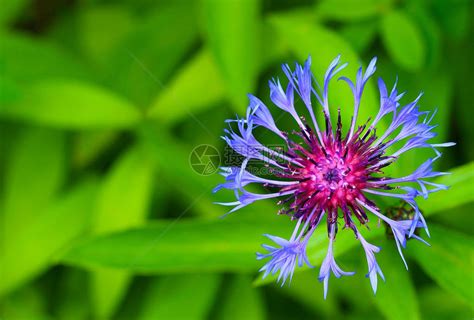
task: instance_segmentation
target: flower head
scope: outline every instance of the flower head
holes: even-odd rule
[[[231,126],[223,137],[227,144],[244,159],[239,166],[221,168],[226,181],[214,189],[233,189],[236,200],[221,205],[233,206],[230,213],[259,200],[285,197],[277,202],[282,207],[279,213],[288,215],[297,222],[290,240],[275,236],[267,235],[277,246],[263,245],[269,253],[256,255],[258,259],[270,259],[262,269],[265,276],[279,272],[278,280],[283,283],[292,277],[295,266],[311,265],[307,257],[306,248],[309,239],[324,217],[327,225],[329,244],[327,254],[320,268],[319,278],[324,284],[325,298],[331,273],[336,277],[354,274],[343,270],[334,262],[333,247],[341,220],[344,227],[352,230],[365,251],[368,265],[368,276],[375,294],[377,287],[377,274],[384,280],[383,274],[374,256],[381,249],[365,241],[356,224],[367,225],[370,215],[385,222],[393,233],[397,247],[405,264],[402,250],[406,245],[407,239],[412,237],[424,242],[414,231],[419,228],[429,230],[415,199],[421,196],[426,198],[433,193],[448,187],[428,180],[447,173],[434,171],[433,164],[441,155],[437,148],[452,146],[453,143],[434,144],[430,140],[437,135],[432,130],[436,127],[431,124],[434,114],[420,110],[418,104],[421,94],[414,100],[402,106],[400,101],[405,93],[398,93],[396,82],[390,92],[382,79],[378,80],[380,99],[379,112],[362,124],[358,124],[358,113],[365,86],[376,70],[376,58],[372,59],[365,71],[361,68],[357,71],[355,83],[345,76],[340,78],[348,84],[354,96],[353,115],[348,129],[343,131],[340,111],[334,126],[331,120],[331,109],[328,97],[329,83],[347,64],[341,64],[339,55],[328,67],[322,88],[316,83],[310,69],[312,63],[309,57],[303,66],[297,64],[294,71],[287,65],[282,66],[288,82],[285,90],[278,78],[270,81],[270,99],[276,106],[289,114],[295,121],[295,130],[290,134],[280,130],[268,107],[259,99],[251,95],[246,117],[228,121]],[[382,169],[395,163],[401,155],[416,148],[431,148],[434,152],[434,157],[425,161],[413,172],[400,177],[386,177]],[[414,211],[412,218],[397,221],[385,216],[373,200],[374,196],[395,198],[407,203]],[[284,148],[275,150],[266,146],[257,140],[253,130],[258,127],[264,128],[281,139]],[[271,177],[248,172],[249,160],[262,161]],[[312,119],[309,125],[299,113],[295,103],[300,99]],[[254,193],[245,189],[250,184],[259,184],[272,191],[268,193]],[[385,117],[392,120],[383,133],[376,132],[377,125]],[[318,111],[322,114],[325,126],[321,126],[317,119]],[[237,128],[236,132],[232,127],[233,123]],[[295,92],[300,98],[294,99]]]

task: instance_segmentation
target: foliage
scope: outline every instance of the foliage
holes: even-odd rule
[[[0,319],[257,319],[314,318],[461,319],[472,318],[474,253],[471,212],[474,208],[474,131],[471,124],[472,18],[472,3],[468,0],[362,0],[303,0],[288,2],[267,0],[93,1],[54,2],[46,1],[4,0],[0,8],[0,240]],[[353,77],[360,62],[378,56],[378,71],[390,85],[398,74],[399,87],[413,98],[423,89],[422,109],[440,109],[436,117],[440,141],[456,141],[458,146],[446,150],[439,169],[453,173],[438,180],[453,187],[419,203],[431,227],[431,247],[410,241],[406,252],[410,271],[406,271],[388,234],[374,221],[369,237],[386,244],[379,255],[388,283],[381,285],[376,297],[372,295],[353,235],[346,232],[339,233],[334,251],[343,264],[357,270],[355,277],[333,280],[327,302],[323,300],[315,269],[298,268],[290,288],[273,286],[271,277],[262,281],[256,273],[261,263],[254,258],[266,233],[288,236],[291,227],[286,217],[276,215],[277,209],[272,201],[246,208],[222,220],[223,208],[212,203],[221,199],[210,192],[221,177],[197,175],[188,160],[195,145],[210,144],[223,151],[222,133],[223,121],[232,113],[245,111],[246,92],[268,97],[267,81],[274,75],[281,75],[279,63],[301,61],[311,54],[315,75],[321,78],[328,64],[338,53],[350,64],[343,74]],[[347,122],[352,110],[352,97],[347,87],[336,81],[330,99]],[[361,118],[373,116],[379,100],[375,81],[367,86],[367,97],[362,101]],[[322,261],[327,244],[324,232],[308,245],[311,261]],[[400,159],[404,163],[398,170],[414,167],[425,155],[414,153]]]

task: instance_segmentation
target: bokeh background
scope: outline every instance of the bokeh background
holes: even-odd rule
[[[473,6],[471,0],[299,0],[295,1],[245,0],[159,1],[147,0],[1,0],[0,13],[0,208],[1,226],[0,279],[1,319],[401,319],[473,319],[473,260],[474,134],[472,127]],[[322,285],[317,280],[318,269],[298,269],[291,285],[280,288],[271,281],[260,281],[255,254],[267,233],[288,237],[293,224],[284,216],[277,216],[274,200],[251,206],[223,219],[218,218],[227,211],[212,202],[231,198],[210,192],[221,179],[217,174],[198,175],[189,163],[192,148],[205,143],[223,151],[222,133],[225,119],[245,112],[248,93],[255,93],[268,103],[268,79],[282,75],[280,63],[301,62],[311,54],[316,78],[321,79],[328,64],[338,53],[350,65],[342,72],[353,79],[359,64],[366,66],[373,56],[378,56],[378,76],[383,76],[390,88],[398,75],[399,90],[407,92],[405,103],[424,90],[421,106],[426,110],[439,109],[434,121],[439,123],[437,141],[457,141],[457,146],[445,151],[437,167],[454,173],[439,180],[453,187],[420,203],[431,228],[431,247],[409,241],[406,253],[410,269],[407,273],[389,234],[375,222],[367,237],[383,248],[378,258],[387,280],[374,297],[368,282],[363,251],[350,232],[339,232],[335,250],[343,270],[357,270],[356,276],[330,280],[328,299],[323,301]],[[332,108],[341,107],[345,121],[352,110],[352,98],[347,87],[335,81],[331,86]],[[379,99],[375,81],[370,81],[359,119],[374,115]],[[310,261],[318,268],[327,247],[324,227],[309,248]],[[394,171],[410,170],[429,155],[421,150],[400,160]],[[282,117],[278,124],[291,129],[291,120]],[[381,203],[383,209],[394,203]]]

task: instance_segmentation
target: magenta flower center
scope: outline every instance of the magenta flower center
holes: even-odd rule
[[[368,201],[361,191],[369,185],[372,174],[378,170],[370,167],[374,158],[381,159],[375,155],[379,148],[372,148],[371,144],[376,139],[375,135],[370,135],[370,129],[365,132],[361,127],[352,137],[342,138],[338,130],[335,135],[329,130],[322,136],[323,144],[319,141],[312,131],[304,132],[300,134],[306,142],[306,147],[292,142],[288,154],[292,156],[297,164],[291,164],[281,177],[300,180],[298,184],[283,188],[283,191],[294,190],[294,198],[287,201],[281,201],[280,204],[289,203],[281,212],[286,213],[293,212],[295,218],[311,219],[313,221],[318,221],[320,215],[326,212],[331,222],[337,221],[339,209],[343,212],[346,227],[353,227],[351,216],[355,215],[361,223],[367,223],[367,218],[364,212],[358,205],[356,200]],[[338,123],[339,129],[342,124]]]

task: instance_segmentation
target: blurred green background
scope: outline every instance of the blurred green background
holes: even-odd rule
[[[0,186],[1,247],[0,258],[0,319],[405,319],[473,319],[473,263],[474,133],[472,129],[473,9],[471,0],[298,0],[188,1],[118,0],[1,0],[0,9]],[[437,194],[420,204],[431,228],[431,247],[410,241],[406,253],[410,269],[407,273],[392,241],[382,227],[373,227],[367,238],[384,249],[377,257],[386,277],[375,297],[370,289],[363,251],[350,232],[340,232],[334,249],[343,270],[357,270],[356,276],[330,280],[328,299],[323,301],[322,286],[317,280],[318,269],[298,269],[291,285],[281,288],[270,281],[255,280],[261,263],[254,259],[266,232],[287,237],[293,225],[283,216],[277,216],[274,200],[252,205],[224,219],[218,219],[226,210],[212,203],[231,198],[210,193],[221,178],[216,174],[205,177],[194,172],[188,161],[192,148],[205,143],[224,149],[221,138],[225,118],[244,113],[249,91],[268,101],[268,79],[281,75],[280,63],[301,62],[311,53],[314,73],[320,80],[329,62],[339,53],[350,65],[342,73],[353,79],[360,62],[365,66],[373,56],[378,56],[378,72],[391,87],[398,74],[400,91],[408,91],[405,103],[424,90],[421,107],[428,111],[437,107],[438,141],[457,141],[457,146],[445,151],[438,168],[454,173],[437,180],[452,185],[451,190]],[[347,87],[335,81],[331,88],[333,108],[340,106],[346,121],[352,110],[352,98]],[[308,249],[311,262],[318,268],[327,248],[326,231],[322,227]],[[379,95],[374,79],[366,89],[360,120],[376,113]],[[430,153],[420,151],[401,159],[395,170],[410,170]],[[289,128],[291,122],[285,118],[278,123]]]

